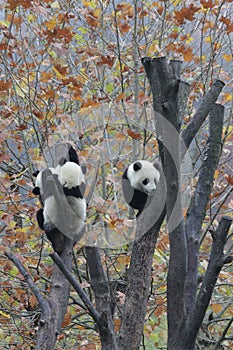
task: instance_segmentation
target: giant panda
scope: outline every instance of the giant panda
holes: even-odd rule
[[[85,183],[84,170],[79,164],[78,156],[72,146],[70,145],[68,155],[69,161],[64,157],[60,159],[59,164],[56,168],[48,168],[35,173],[36,177],[35,186],[33,190],[33,193],[40,196],[43,206],[37,213],[37,219],[39,227],[44,231],[51,242],[54,250],[61,254],[64,249],[65,236],[70,238],[75,241],[81,238],[86,218],[86,202],[84,197]],[[55,196],[53,187],[51,181],[53,181],[57,191]]]
[[[151,202],[160,178],[160,166],[157,162],[153,164],[152,162],[145,160],[137,160],[129,165],[122,175],[122,189],[124,198],[128,205],[134,209],[138,210],[137,217],[141,214],[145,207],[147,207]]]

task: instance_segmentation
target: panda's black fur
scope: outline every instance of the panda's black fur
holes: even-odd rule
[[[72,146],[69,146],[68,156],[69,160],[64,157],[60,159],[59,164],[56,168],[48,168],[36,173],[36,183],[33,192],[35,195],[39,195],[44,206],[37,213],[37,219],[39,227],[44,231],[51,242],[54,250],[61,254],[64,249],[64,243],[66,238],[63,233],[65,231],[74,232],[73,240],[80,239],[82,230],[84,226],[86,215],[86,203],[84,198],[85,184],[84,174],[83,170],[80,166],[78,156]],[[55,199],[54,192],[54,188],[51,184],[52,179],[56,188],[59,198],[59,202]],[[66,214],[58,212],[63,204],[66,210]]]
[[[142,212],[151,202],[157,186],[160,176],[160,167],[158,163],[152,163],[146,160],[137,160],[129,165],[122,175],[122,189],[124,197],[129,206],[130,206],[134,209],[138,210],[137,218]]]

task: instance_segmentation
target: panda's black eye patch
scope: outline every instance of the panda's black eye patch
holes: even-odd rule
[[[149,179],[147,178],[146,178],[142,181],[143,185],[147,185],[149,183]]]

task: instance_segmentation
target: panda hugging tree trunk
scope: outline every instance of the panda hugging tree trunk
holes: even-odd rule
[[[39,227],[44,230],[54,249],[57,253],[61,254],[64,249],[65,240],[69,238],[74,241],[78,241],[82,235],[85,223],[86,215],[86,202],[84,196],[85,186],[84,169],[80,166],[78,157],[72,146],[69,146],[68,155],[68,160],[64,157],[60,159],[59,164],[56,168],[47,168],[39,172],[34,173],[36,177],[35,186],[32,192],[36,195],[39,195],[43,206],[37,213],[37,219]]]

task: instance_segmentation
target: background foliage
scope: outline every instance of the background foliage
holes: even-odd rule
[[[48,254],[51,248],[35,221],[35,212],[39,204],[32,195],[33,170],[53,161],[48,151],[59,141],[73,140],[79,150],[81,159],[87,163],[89,188],[99,160],[101,164],[96,184],[96,189],[89,206],[88,224],[90,243],[98,239],[96,228],[105,233],[97,243],[105,249],[102,259],[109,279],[113,281],[117,279],[124,281],[129,258],[130,247],[122,234],[122,225],[126,225],[127,211],[125,203],[121,199],[119,179],[126,165],[136,157],[152,159],[158,153],[152,119],[151,96],[140,59],[145,56],[165,56],[169,58],[184,60],[182,76],[191,86],[187,110],[182,122],[184,128],[198,106],[198,102],[216,78],[223,80],[226,86],[218,101],[226,106],[223,150],[220,166],[215,175],[215,184],[203,229],[200,275],[206,269],[210,243],[209,229],[215,227],[219,215],[232,215],[233,202],[232,197],[233,174],[232,167],[232,55],[233,9],[231,0],[170,1],[100,1],[6,0],[0,4],[0,108],[1,118],[0,149],[1,222],[0,251],[1,255],[0,342],[2,349],[30,349],[34,343],[39,311],[36,300],[16,268],[4,257],[4,251],[8,246],[28,268],[36,284],[44,294],[48,293],[52,264]],[[166,348],[166,276],[169,250],[168,239],[164,228],[154,257],[153,276],[143,342],[146,349]],[[58,344],[63,349],[99,349],[99,340],[92,321],[76,299],[76,294],[72,294]],[[200,338],[216,341],[220,338],[227,324],[232,318],[232,266],[227,265],[221,274],[212,299],[209,312],[219,316],[213,321],[207,319]],[[74,270],[83,287],[92,297],[86,265],[80,244],[75,247],[75,261]],[[206,153],[203,145],[208,132],[203,128],[191,150],[195,175],[198,175],[199,163]],[[119,327],[121,310],[124,299],[124,289],[118,293],[118,305],[114,322],[116,331]],[[228,330],[224,345],[227,350],[232,346],[232,330]],[[232,234],[228,242],[228,251],[232,251]],[[106,233],[109,229],[112,233],[110,241]],[[92,230],[92,224],[97,221],[98,225]],[[108,248],[122,246],[114,251]]]

